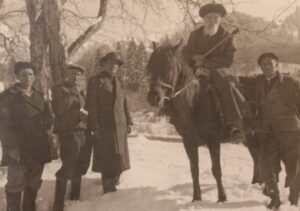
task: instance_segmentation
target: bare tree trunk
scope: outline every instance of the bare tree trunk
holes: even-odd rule
[[[38,0],[26,0],[27,9],[27,13],[29,18],[30,28],[30,34],[29,36],[31,44],[30,46],[31,56],[31,61],[37,73],[40,73],[42,70],[44,59],[45,54],[46,56],[47,46],[45,31],[44,27],[45,23],[41,8],[42,6],[42,0],[36,1]]]
[[[65,51],[61,41],[60,32],[60,11],[58,5],[58,0],[45,0],[43,6],[43,11],[45,18],[45,29],[47,40],[47,41],[49,48],[49,52],[50,68],[51,66],[53,80],[55,84],[59,83],[63,81],[64,75],[63,75],[66,62],[65,53]]]
[[[31,61],[37,72],[37,73],[41,73],[44,66],[44,63],[48,56],[49,55],[50,64],[52,76],[54,84],[58,84],[62,82],[63,78],[63,70],[65,66],[65,53],[64,48],[61,42],[60,33],[60,13],[58,5],[58,0],[26,0],[27,7],[27,11],[30,23],[30,39],[31,43],[30,47],[31,53]]]
[[[44,16],[42,12],[42,6],[43,0],[26,0],[27,12],[29,18],[30,28],[30,34],[29,36],[31,44],[30,45],[31,60],[33,67],[34,67],[37,74],[35,85],[36,87],[42,91],[48,90],[47,89],[47,85],[44,83],[43,70],[44,63],[47,51],[47,44],[45,30],[44,26],[45,24]]]
[[[60,29],[60,10],[59,6],[60,1],[65,2],[61,0],[26,0],[27,10],[30,23],[31,60],[38,73],[42,72],[43,67],[48,55],[49,55],[49,62],[51,69],[53,81],[54,84],[58,84],[62,82],[64,77],[63,73],[66,65],[66,61],[65,50],[61,42]],[[74,41],[68,49],[68,56],[74,55],[81,46],[94,34],[102,27],[106,14],[108,0],[100,0],[100,6],[98,14],[98,21],[87,29],[83,34]]]

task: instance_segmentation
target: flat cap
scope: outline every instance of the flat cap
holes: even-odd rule
[[[15,62],[14,68],[14,72],[15,74],[19,74],[19,73],[22,69],[26,69],[27,68],[32,69],[34,73],[36,73],[35,69],[33,67],[31,62],[28,62],[20,61],[16,63]]]
[[[257,61],[258,65],[260,65],[263,59],[268,57],[271,58],[276,59],[274,60],[279,61],[279,59],[277,55],[275,53],[271,52],[264,52],[266,53],[262,53],[258,58]]]
[[[82,73],[86,72],[85,71],[85,68],[81,67],[83,66],[72,64],[68,64],[67,63],[66,68],[70,70],[72,69],[73,70],[77,70],[81,72]]]

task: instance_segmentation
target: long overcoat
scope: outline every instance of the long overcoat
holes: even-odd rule
[[[94,154],[92,171],[113,175],[120,174],[121,172],[130,168],[128,145],[127,138],[127,127],[132,124],[132,122],[128,108],[127,100],[120,79],[116,77],[111,77],[107,72],[102,72],[91,78],[88,83],[86,104],[88,113],[88,127],[90,131],[99,131],[100,136],[97,140],[95,137],[94,148]]]
[[[12,137],[2,140],[2,144],[5,145],[3,153],[2,165],[9,165],[17,163],[8,154],[8,150],[14,148],[20,149],[21,157],[21,163],[29,166],[33,166],[43,164],[52,160],[52,147],[50,138],[47,131],[50,129],[53,122],[53,115],[51,114],[49,104],[46,102],[42,93],[34,89],[32,95],[30,96],[25,95],[20,88],[19,89],[17,84],[14,89],[10,90],[9,99],[6,106],[9,123],[6,128],[7,136]]]

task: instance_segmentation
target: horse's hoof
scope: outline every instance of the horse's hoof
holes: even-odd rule
[[[218,201],[216,202],[221,203],[227,201],[227,199],[226,195],[220,195]]]
[[[201,196],[196,196],[198,197],[193,197],[192,203],[193,202],[202,201],[202,200]]]

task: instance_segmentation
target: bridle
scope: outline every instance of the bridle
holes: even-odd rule
[[[161,77],[158,77],[157,81],[156,79],[156,83],[162,87],[166,88],[167,89],[171,90],[171,94],[168,96],[164,96],[164,99],[169,101],[175,98],[180,95],[180,94],[186,90],[193,81],[195,77],[195,75],[193,75],[191,79],[181,88],[178,90],[176,90],[176,88],[178,85],[178,72],[177,59],[174,59],[174,68],[172,71],[176,72],[175,73],[172,80],[172,84],[167,83],[161,80]]]

